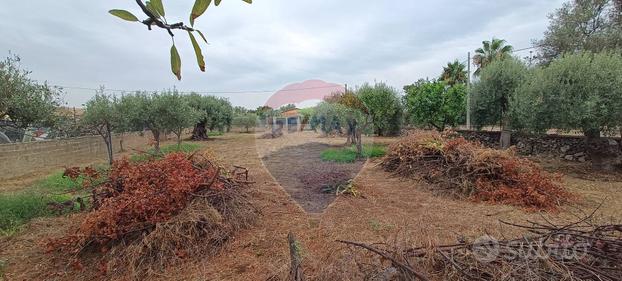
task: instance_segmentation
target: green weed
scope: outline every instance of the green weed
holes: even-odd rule
[[[351,147],[337,148],[330,148],[322,151],[320,156],[323,161],[329,161],[341,163],[352,163],[357,159],[356,146],[349,146]],[[363,148],[363,154],[362,152],[364,158],[374,158],[384,156],[386,152],[386,146],[378,144],[371,144],[369,145],[364,145]]]

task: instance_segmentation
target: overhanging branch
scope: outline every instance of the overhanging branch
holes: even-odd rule
[[[153,25],[166,30],[172,38],[174,35],[172,31],[174,29],[178,29],[188,31],[193,31],[195,30],[191,27],[186,26],[183,22],[173,23],[175,24],[169,24],[161,20],[160,17],[152,13],[141,0],[136,0],[136,2],[143,12],[149,18],[141,22],[148,27],[149,31]]]

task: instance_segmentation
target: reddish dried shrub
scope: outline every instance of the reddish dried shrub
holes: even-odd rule
[[[421,178],[429,182],[437,184],[439,190],[448,191],[456,195],[469,197],[476,201],[482,201],[520,206],[530,210],[554,210],[561,204],[568,201],[573,197],[563,188],[560,175],[549,173],[543,170],[535,163],[529,160],[516,156],[513,150],[497,150],[484,147],[478,143],[468,141],[463,138],[444,135],[434,132],[417,132],[407,136],[390,146],[387,154],[381,164],[385,170],[401,176]]]
[[[63,175],[63,177],[65,177],[75,180],[81,175],[81,172],[80,167],[67,167],[64,172]]]
[[[75,233],[47,242],[47,250],[71,253],[73,257],[81,257],[84,252],[103,253],[110,261],[109,268],[120,274],[128,274],[139,279],[178,260],[191,256],[199,256],[212,253],[236,231],[251,224],[257,213],[248,199],[246,184],[230,177],[206,155],[175,153],[158,160],[135,163],[124,159],[116,161],[112,166],[105,181],[93,189],[92,210],[87,214]],[[77,262],[73,258],[68,264]]]

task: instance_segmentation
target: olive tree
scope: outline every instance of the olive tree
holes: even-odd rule
[[[335,132],[342,133],[344,126],[347,130],[348,134],[348,139],[346,145],[355,144],[357,149],[357,154],[362,156],[362,132],[366,131],[367,128],[371,122],[370,116],[365,112],[359,108],[336,102],[323,101],[314,109],[311,121],[312,128],[320,127],[320,130],[326,134],[334,133]]]
[[[193,126],[201,116],[194,108],[190,106],[187,99],[186,99],[176,91],[169,91],[154,95],[153,94],[151,103],[155,110],[161,115],[160,126],[165,132],[170,132],[176,135],[178,148],[181,145],[183,130]]]
[[[10,119],[12,125],[18,128],[26,128],[33,125],[53,125],[55,118],[55,111],[59,103],[59,98],[61,93],[61,89],[49,86],[45,83],[39,83],[30,78],[30,71],[22,69],[19,56],[12,55],[0,62],[0,120]]]
[[[480,72],[480,80],[474,83],[471,92],[471,104],[472,116],[475,122],[476,126],[481,127],[485,125],[492,125],[499,124],[502,131],[500,143],[502,148],[506,148],[510,146],[509,133],[509,102],[516,90],[523,82],[528,72],[527,66],[519,60],[512,57],[503,59],[499,59],[492,62]]]
[[[404,101],[409,123],[418,126],[429,126],[434,128],[439,131],[443,131],[448,126],[455,126],[464,120],[465,114],[466,92],[466,88],[464,84],[455,84],[451,86],[442,81],[435,81],[421,80],[413,84],[404,87],[405,92]]]
[[[542,64],[547,64],[556,58],[567,52],[586,51],[599,52],[605,50],[614,50],[622,48],[622,2],[618,0],[571,0],[561,5],[563,6],[549,16],[550,22],[548,29],[544,34],[544,38],[535,42],[538,47],[538,58]]]
[[[585,53],[568,54],[552,61],[550,65],[534,72],[518,90],[511,102],[512,110],[512,117],[517,127],[543,133],[546,129],[553,128],[568,130],[581,130],[586,138],[587,151],[595,168],[608,169],[612,168],[613,153],[602,148],[607,146],[601,138],[601,133],[612,133],[616,128],[620,128],[622,117],[622,55],[613,52],[595,53],[583,52]]]
[[[312,117],[310,123],[312,129],[316,130],[319,128],[321,132],[327,135],[337,132],[337,133],[341,133],[341,127],[338,109],[337,104],[324,101],[316,106]]]
[[[105,95],[102,87],[97,91],[96,95],[85,104],[85,111],[81,121],[92,129],[103,138],[105,144],[107,149],[107,153],[109,164],[113,164],[113,152],[112,135],[118,117],[115,112],[116,104],[116,100],[109,96]]]
[[[167,111],[167,105],[161,102],[161,99],[157,98],[158,94],[157,93],[149,94],[145,92],[138,92],[131,97],[127,97],[123,100],[126,102],[132,102],[136,104],[136,107],[134,113],[131,117],[133,122],[136,126],[140,126],[152,132],[154,142],[153,143],[155,152],[160,154],[160,146],[161,134],[166,132],[166,117],[163,113]]]
[[[233,118],[232,124],[236,126],[238,126],[244,128],[247,133],[250,132],[250,128],[254,128],[257,124],[257,120],[258,118],[256,114],[252,113],[240,113]]]
[[[219,129],[221,131],[230,126],[233,119],[233,108],[228,100],[211,96],[204,96],[194,93],[189,95],[185,96],[190,106],[195,109],[199,115],[193,130],[191,139],[196,140],[207,140],[208,138],[207,130]]]
[[[362,112],[366,115],[369,115],[369,111],[368,109],[360,98],[355,92],[347,91],[343,93],[339,92],[335,93],[325,99],[326,102],[339,104],[351,109]],[[357,122],[356,118],[346,118],[342,120],[343,126],[346,127],[347,135],[346,145],[355,144],[357,140],[357,127],[363,125]]]
[[[119,151],[121,152],[125,151],[124,146],[124,140],[125,134],[130,132],[141,131],[144,129],[142,123],[134,121],[137,117],[134,117],[136,109],[139,107],[137,100],[133,95],[125,95],[125,94],[120,97],[114,97],[116,101],[115,104],[115,113],[117,117],[115,121],[115,133],[118,133],[120,135],[119,142]]]
[[[383,83],[378,83],[373,86],[365,84],[356,90],[356,94],[366,107],[371,118],[374,132],[380,136],[395,135],[399,133],[402,121],[402,113],[403,111],[398,92],[393,88]]]
[[[176,47],[174,37],[174,31],[179,30],[187,33],[195,53],[198,66],[201,71],[205,72],[205,63],[201,48],[195,36],[195,33],[199,35],[202,40],[207,44],[207,40],[201,31],[194,27],[195,20],[205,12],[212,2],[211,0],[196,0],[189,17],[189,26],[183,22],[172,23],[168,23],[166,16],[165,9],[162,0],[149,0],[145,2],[141,0],[135,0],[138,6],[142,12],[147,18],[141,21],[137,16],[126,10],[114,9],[109,11],[110,14],[127,21],[143,24],[150,30],[155,27],[166,30],[173,40],[173,43],[170,50],[171,70],[178,80],[181,80],[181,59]],[[214,3],[217,7],[221,2],[221,0],[214,0]],[[245,2],[251,4],[253,0],[242,0]]]
[[[214,114],[210,115],[208,126],[211,131],[217,130],[221,132],[224,132],[229,130],[232,124],[233,119],[234,115],[233,108],[231,104],[228,99],[224,98],[217,98],[215,104],[214,110]]]

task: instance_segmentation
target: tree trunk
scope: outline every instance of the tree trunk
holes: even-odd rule
[[[113,157],[112,134],[109,124],[106,124],[106,128],[107,134],[105,138],[105,142],[107,147],[108,159],[109,159],[109,163],[111,166],[114,160]]]
[[[356,126],[350,122],[348,122],[347,135],[346,146],[348,146],[356,144],[356,137],[355,133],[356,129]]]
[[[357,155],[358,157],[362,157],[363,156],[362,145],[361,129],[359,128],[360,129],[355,129],[355,139],[356,143]]]
[[[124,145],[124,133],[121,133],[120,136],[119,144],[120,148],[120,151],[118,152],[122,152],[126,151],[124,149],[123,143]]]
[[[508,149],[511,145],[511,131],[508,124],[509,124],[509,119],[507,116],[503,116],[505,117],[502,117],[501,124],[500,123],[501,128],[500,141],[499,139],[501,149]],[[504,115],[503,112],[502,115]]]
[[[208,139],[208,136],[206,126],[206,120],[202,120],[202,121],[196,124],[195,125],[192,134],[192,140],[199,141]]]
[[[178,131],[176,135],[177,137],[177,145],[179,151],[181,148],[182,138],[181,140],[182,132],[183,131],[179,131],[179,133]]]
[[[160,132],[157,130],[151,130],[154,138],[154,149],[156,154],[160,154],[161,153],[160,148]]]
[[[609,144],[609,140],[601,138],[600,130],[596,129],[591,129],[587,130],[584,130],[586,151],[592,163],[592,168],[596,170],[603,170],[608,171],[615,170],[617,164],[619,166],[618,148],[614,148]]]
[[[501,149],[508,149],[511,145],[511,131],[509,130],[503,129],[501,130],[500,139],[500,145]]]

